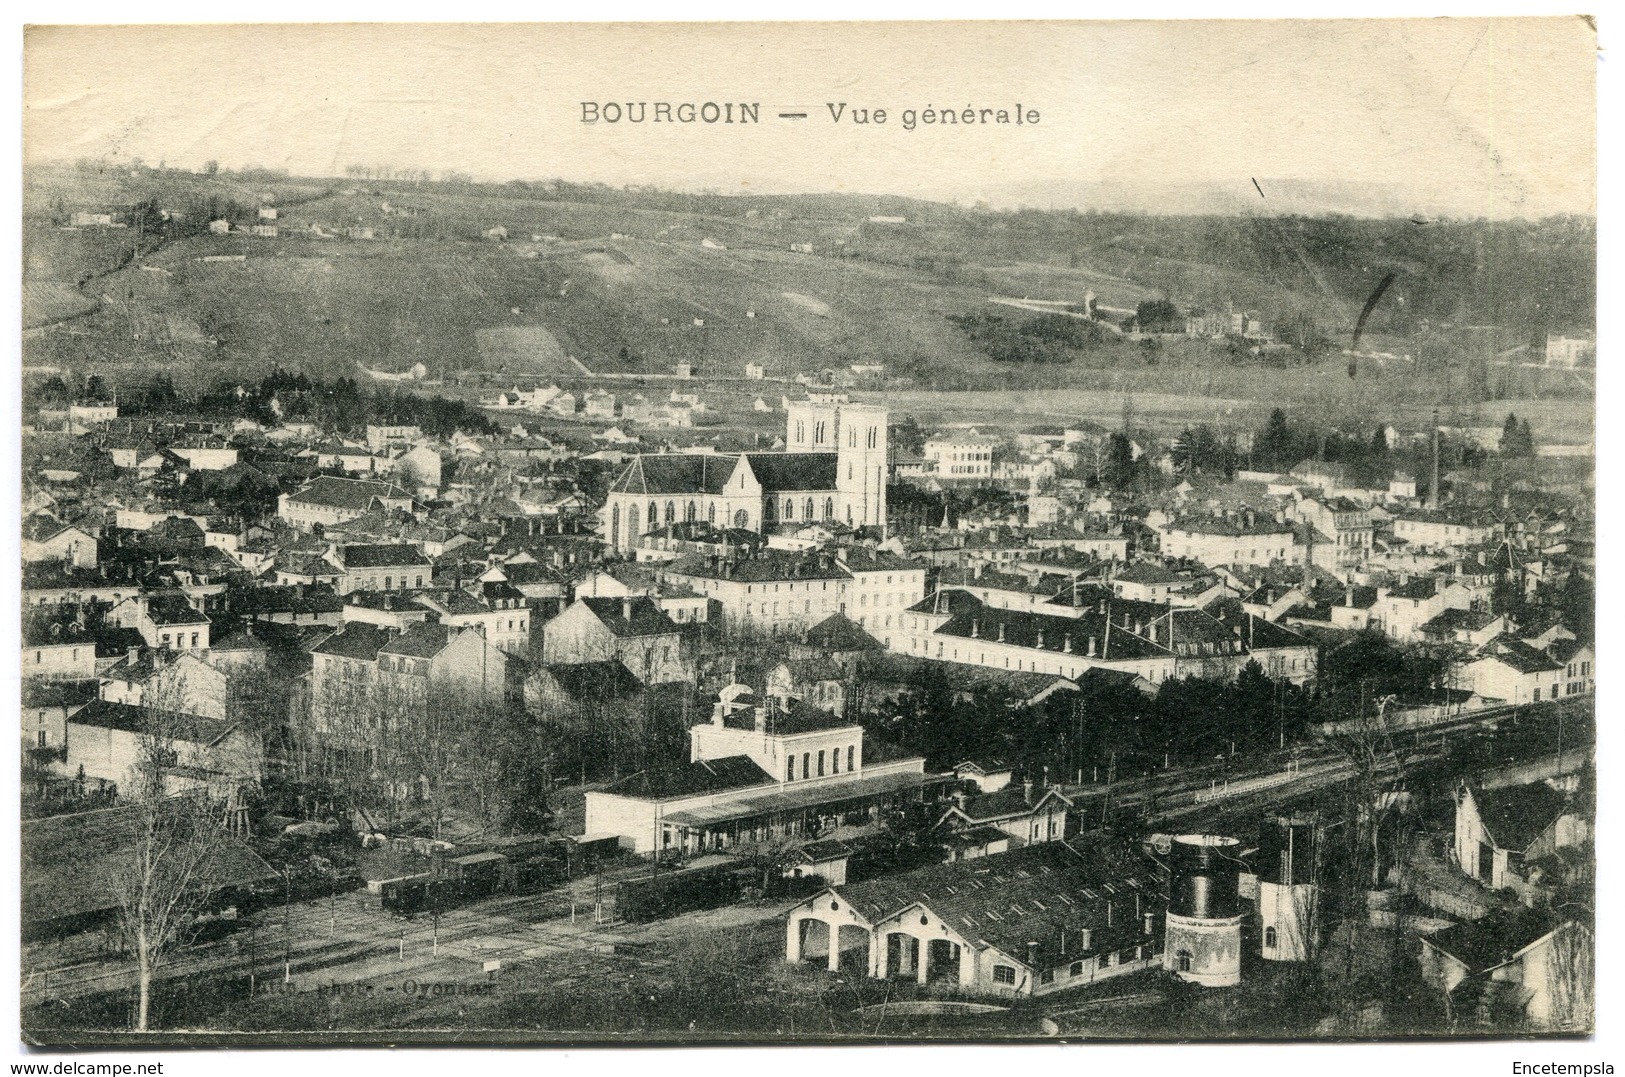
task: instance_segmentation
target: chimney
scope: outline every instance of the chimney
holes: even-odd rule
[[[1027,961],[1028,967],[1036,971],[1038,966],[1038,950],[1039,944],[1036,940],[1027,942]]]
[[[1097,640],[1095,636],[1088,636],[1086,656],[1092,657],[1096,656]]]
[[[621,604],[621,611],[623,619],[630,621],[632,616],[632,597],[623,597]]]
[[[1431,476],[1426,507],[1430,509],[1437,509],[1439,504],[1440,463],[1438,410],[1434,409],[1432,416],[1432,453]]]
[[[1092,943],[1092,929],[1086,927],[1079,930],[1080,942],[1080,947],[1082,951],[1086,952],[1091,949]]]
[[[1154,913],[1147,911],[1142,914],[1142,934],[1149,936],[1153,934],[1154,922]]]
[[[970,638],[980,638],[979,625],[979,620],[975,618],[971,619],[970,634]]]
[[[1354,589],[1352,583],[1345,588],[1345,605],[1352,608],[1354,605]]]
[[[1005,623],[1001,621],[998,624],[998,630],[997,639],[1000,643],[1005,641]]]
[[[1035,645],[1037,649],[1044,649],[1044,633],[1041,628],[1037,633],[1036,641]]]
[[[1023,782],[1023,794],[1025,803],[1030,806],[1033,802],[1033,795],[1034,783],[1031,778],[1025,778]]]
[[[1068,634],[1064,636],[1063,645],[1063,653],[1072,653],[1073,647],[1072,636]]]

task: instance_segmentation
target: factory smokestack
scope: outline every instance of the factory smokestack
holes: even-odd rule
[[[1439,418],[1438,410],[1434,409],[1432,416],[1431,449],[1431,472],[1427,503],[1428,509],[1437,509],[1439,505],[1440,463]]]

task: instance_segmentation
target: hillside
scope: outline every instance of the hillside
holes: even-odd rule
[[[1402,400],[1465,392],[1500,396],[1484,365],[1506,348],[1593,324],[1595,228],[1591,220],[1492,223],[1359,220],[1347,218],[1151,217],[1063,212],[989,213],[875,195],[721,197],[562,184],[473,185],[32,169],[26,182],[25,293],[26,363],[59,366],[262,366],[402,372],[421,362],[433,379],[483,372],[506,378],[659,373],[685,361],[707,376],[739,376],[745,363],[761,363],[773,377],[874,362],[921,389],[1060,388],[1195,392],[1236,379],[1267,394],[1321,394],[1365,299],[1389,273],[1395,281],[1367,324],[1368,342],[1433,358],[1398,370],[1367,363],[1363,377],[1391,379],[1383,394]],[[1119,320],[1143,301],[1167,297],[1183,308],[1256,310],[1267,324],[1308,326],[1326,357],[1267,362],[1202,341],[1143,348],[1107,333],[1072,341],[1040,363],[994,361],[985,340],[962,330],[965,314],[1003,319],[1002,333],[1024,331],[1034,312],[988,302],[997,297],[1077,304],[1088,290]],[[74,209],[131,211],[146,200],[171,218],[153,231],[61,227]],[[276,237],[207,234],[203,215],[251,225],[258,206],[277,206]],[[1587,379],[1560,385],[1522,378],[1518,394],[1589,393]],[[1465,327],[1498,326],[1490,338],[1464,336]]]

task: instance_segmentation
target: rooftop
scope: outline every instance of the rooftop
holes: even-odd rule
[[[290,502],[364,511],[369,507],[375,497],[411,501],[411,495],[390,483],[330,476],[318,476],[297,493],[288,496]]]
[[[651,598],[641,596],[611,598],[583,597],[576,600],[587,607],[612,635],[622,638],[673,634],[680,631],[678,626]]]
[[[397,544],[371,544],[347,545],[339,547],[336,554],[341,565],[348,569],[403,566],[426,566],[431,562],[416,545]]]
[[[992,856],[937,865],[837,888],[854,912],[874,924],[919,903],[941,918],[943,924],[975,945],[995,947],[1016,961],[1027,962],[1030,942],[1036,944],[1038,966],[1045,968],[1142,940],[1142,924],[1134,913],[1161,909],[1157,865],[1128,846],[1104,841],[1088,843],[1075,839],[1038,844]],[[1091,930],[1091,946],[1086,949],[1077,944],[1083,927]]]

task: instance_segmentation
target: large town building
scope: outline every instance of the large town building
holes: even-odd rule
[[[626,553],[638,547],[641,536],[667,523],[702,521],[715,525],[767,533],[781,524],[835,523],[853,528],[883,528],[886,520],[887,411],[879,406],[849,402],[838,396],[789,402],[785,451],[735,454],[642,454],[634,458],[612,485],[603,512],[605,542],[612,551]]]
[[[792,963],[819,961],[832,971],[883,979],[904,979],[972,994],[1009,997],[1044,995],[1155,967],[1162,952],[1165,883],[1156,862],[1132,849],[1105,841],[1089,844],[1074,840],[1045,842],[1001,854],[928,866],[904,874],[831,887],[790,910],[786,919],[786,960]]]
[[[686,856],[761,841],[840,835],[876,826],[885,810],[897,804],[923,801],[952,781],[952,775],[927,774],[922,757],[904,754],[867,736],[863,727],[795,698],[755,696],[745,685],[724,688],[709,720],[690,728],[690,759],[686,764],[646,771],[586,794],[586,833],[596,836],[617,835],[623,846],[639,853],[680,851]]]

